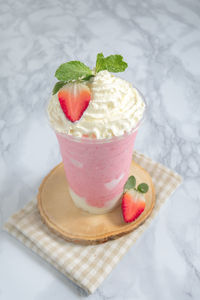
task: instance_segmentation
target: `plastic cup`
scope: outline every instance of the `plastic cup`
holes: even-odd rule
[[[81,138],[61,133],[55,132],[57,137],[64,165],[65,172],[69,187],[69,191],[72,199],[77,207],[94,214],[102,214],[111,210],[119,204],[125,182],[127,181],[132,158],[133,149],[136,136],[139,128],[144,119],[144,114],[142,119],[134,129],[129,133],[124,134],[123,136],[104,139],[92,139],[83,137]]]
[[[140,94],[145,104],[145,110],[143,117],[132,131],[121,136],[104,139],[99,139],[83,137],[76,137],[71,135],[60,133],[54,130],[57,137],[64,166],[66,176],[71,197],[77,207],[94,214],[102,214],[110,211],[119,204],[123,191],[124,184],[128,179],[135,139],[140,125],[143,123],[146,110],[146,103],[141,93]]]
[[[67,180],[69,185],[69,192],[76,206],[91,213],[100,214],[108,212],[118,204],[123,191],[123,187],[129,175],[129,171],[131,162],[134,143],[137,133],[137,129],[130,134],[126,134],[121,137],[117,137],[107,140],[101,140],[82,138],[76,138],[68,135],[57,133],[56,134],[59,144]]]

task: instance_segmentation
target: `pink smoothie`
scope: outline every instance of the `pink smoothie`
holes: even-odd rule
[[[134,131],[130,134],[126,134],[121,137],[117,137],[107,140],[101,140],[82,138],[77,138],[67,135],[56,133],[59,144],[67,179],[71,193],[71,195],[76,205],[86,210],[97,213],[101,213],[110,210],[118,203],[123,191],[123,187],[129,175],[129,170],[131,162],[134,143],[136,137],[137,131]]]

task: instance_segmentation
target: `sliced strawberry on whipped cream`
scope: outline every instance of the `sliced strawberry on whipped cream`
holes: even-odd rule
[[[66,85],[58,92],[58,99],[60,103],[60,105],[66,117],[72,122],[78,121],[81,117],[88,106],[91,98],[91,94],[90,90],[85,84],[79,83],[70,83]]]
[[[130,189],[123,194],[122,203],[122,210],[124,221],[127,223],[132,222],[138,218],[144,210],[145,208],[145,199],[143,195],[143,194],[140,193],[133,189]]]

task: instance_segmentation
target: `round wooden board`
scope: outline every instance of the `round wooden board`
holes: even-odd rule
[[[112,211],[108,213],[100,215],[91,214],[76,207],[71,198],[68,191],[68,184],[65,175],[64,168],[62,163],[55,167],[44,179],[39,189],[38,197],[38,208],[43,221],[52,231],[68,241],[75,243],[87,245],[90,244],[98,244],[115,239],[134,230],[146,220],[150,214],[155,204],[155,196],[154,187],[150,176],[146,171],[133,161],[129,172],[136,177],[137,184],[145,181],[149,186],[149,191],[145,194],[146,204],[144,212],[132,223],[126,223],[124,222],[121,210],[121,204]]]

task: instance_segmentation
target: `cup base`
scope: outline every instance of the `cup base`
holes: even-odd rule
[[[108,202],[107,206],[101,208],[89,205],[86,201],[85,198],[81,197],[78,195],[69,187],[69,193],[75,205],[79,208],[83,210],[92,214],[103,214],[107,213],[111,211],[120,204],[121,193],[120,195],[118,195]]]

